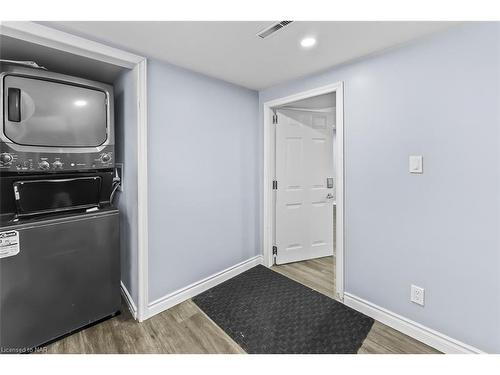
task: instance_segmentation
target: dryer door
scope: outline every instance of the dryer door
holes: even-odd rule
[[[39,79],[8,75],[4,78],[4,133],[6,137],[16,144],[32,146],[67,147],[94,147],[102,145],[107,139],[107,104],[106,95],[103,91],[62,83]]]

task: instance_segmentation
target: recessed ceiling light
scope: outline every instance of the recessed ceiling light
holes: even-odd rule
[[[316,39],[313,37],[306,37],[302,39],[300,43],[302,47],[306,48],[310,48],[313,47],[316,43]]]

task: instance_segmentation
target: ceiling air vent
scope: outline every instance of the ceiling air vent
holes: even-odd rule
[[[257,32],[257,36],[263,39],[268,37],[276,32],[281,29],[295,21],[280,21],[276,23],[275,23],[268,27],[262,30],[258,33]]]

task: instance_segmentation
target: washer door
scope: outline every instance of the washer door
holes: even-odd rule
[[[85,209],[99,206],[100,196],[102,181],[101,176],[94,176],[92,177],[85,177],[54,179],[29,180],[17,181],[13,184],[18,216],[25,216],[50,213],[64,211]]]

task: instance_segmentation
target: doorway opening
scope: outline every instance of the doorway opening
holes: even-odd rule
[[[343,91],[342,82],[269,102],[264,104],[265,177],[264,204],[264,263],[269,267],[324,294],[342,301],[343,295],[344,246],[343,241],[344,226],[343,151]]]

